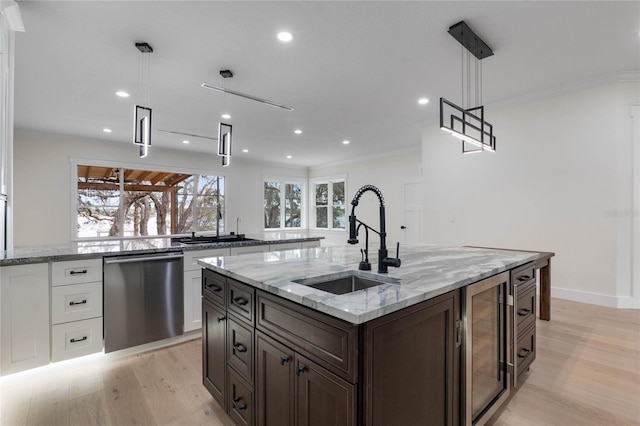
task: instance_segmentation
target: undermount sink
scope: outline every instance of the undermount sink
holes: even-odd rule
[[[345,271],[347,272],[293,280],[292,281],[296,283],[338,295],[354,292],[368,288],[390,283],[400,283],[397,279],[385,277],[381,277],[376,275],[363,273],[359,271]]]
[[[212,243],[222,242],[245,241],[253,241],[253,239],[247,238],[242,234],[231,234],[229,235],[221,235],[217,236],[213,235],[209,236],[201,236],[179,237],[175,237],[171,239],[172,243],[190,245]]]

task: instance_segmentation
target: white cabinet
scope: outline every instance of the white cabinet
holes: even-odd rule
[[[83,259],[71,261],[53,262],[51,277],[51,357],[53,362],[60,361],[99,352],[103,349],[103,304],[102,259]]]
[[[184,251],[184,332],[200,329],[202,325],[201,276],[202,278],[202,268],[197,262],[198,259],[219,256],[226,256],[230,255],[230,248],[194,250]]]
[[[50,360],[49,329],[49,265],[47,263],[10,266],[0,268],[1,279],[0,286],[1,305],[0,316],[1,325],[0,330],[1,351],[0,364],[0,374],[4,375],[48,364]]]

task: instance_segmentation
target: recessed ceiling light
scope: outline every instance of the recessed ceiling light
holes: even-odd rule
[[[289,42],[293,39],[293,35],[290,32],[284,31],[280,32],[279,32],[277,36],[278,40],[282,41],[283,42]]]
[[[231,118],[230,114],[226,113],[225,113],[221,115],[221,118],[225,119],[229,119]]]
[[[429,103],[429,99],[425,98],[420,98],[418,101],[419,104],[421,105],[425,105]]]
[[[127,98],[130,97],[130,94],[124,91],[118,91],[114,93],[119,97],[123,98]]]
[[[298,129],[294,130],[294,133],[300,135],[298,134],[302,134],[302,130]]]
[[[247,153],[250,151],[247,149],[243,149],[242,151],[243,153]]]
[[[293,157],[291,155],[287,155],[286,157],[287,159],[291,159]]]
[[[191,142],[188,140],[183,140],[182,143],[184,144],[188,144]]]
[[[343,139],[342,144],[347,145],[351,142],[348,140],[344,140]]]
[[[103,128],[103,132],[108,133],[112,133],[112,130],[109,128]]]

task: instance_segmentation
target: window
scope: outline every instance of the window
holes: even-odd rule
[[[77,237],[140,236],[164,235],[197,231],[216,231],[219,225],[221,233],[224,229],[224,177],[203,175],[97,166],[77,165]]]
[[[278,229],[301,228],[303,225],[303,200],[304,184],[300,182],[287,182],[275,180],[266,180],[264,183],[264,229]]]
[[[329,229],[345,229],[346,221],[345,194],[345,179],[335,179],[333,180],[322,180],[312,183],[312,188],[314,196],[312,207],[312,224],[314,228]]]

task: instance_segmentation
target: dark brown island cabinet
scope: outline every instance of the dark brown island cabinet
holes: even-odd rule
[[[203,273],[203,383],[237,425],[281,426],[420,425],[464,425],[461,384],[463,380],[462,289],[456,290],[359,325],[355,325],[279,297],[204,268]],[[535,269],[522,268],[511,272],[511,279],[520,285],[511,287],[509,300],[523,302],[523,307],[514,306],[509,312],[517,323],[510,340],[517,346],[517,365],[521,369],[528,367],[535,354]]]

